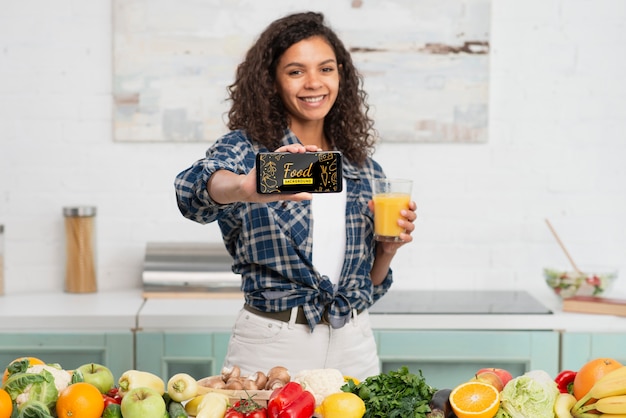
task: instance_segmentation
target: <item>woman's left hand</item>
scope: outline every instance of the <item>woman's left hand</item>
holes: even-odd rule
[[[405,244],[410,242],[414,239],[411,235],[415,228],[414,222],[417,218],[416,209],[416,204],[414,201],[410,201],[408,209],[403,210],[400,212],[401,216],[398,220],[398,224],[405,231],[400,234],[401,241],[397,242],[391,242],[381,241],[377,242],[377,246],[381,248],[386,253],[394,254],[397,250],[399,248]],[[371,211],[374,212],[374,202],[369,200],[368,205]]]

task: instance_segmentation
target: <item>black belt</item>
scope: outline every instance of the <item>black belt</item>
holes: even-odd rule
[[[280,321],[289,323],[291,316],[291,309],[286,310],[282,311],[272,312],[267,312],[261,311],[257,309],[246,304],[244,304],[244,309],[256,315],[266,318]],[[308,323],[302,306],[298,306],[295,324],[307,325]],[[326,317],[326,310],[318,324],[330,325]]]

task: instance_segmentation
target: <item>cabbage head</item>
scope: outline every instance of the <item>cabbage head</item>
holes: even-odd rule
[[[559,392],[557,385],[547,372],[540,370],[535,370],[526,373],[509,381],[501,393],[501,409],[496,417],[526,418],[530,417],[535,418],[554,418],[554,405],[558,396]]]

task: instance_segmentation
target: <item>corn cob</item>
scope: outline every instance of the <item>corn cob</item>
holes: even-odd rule
[[[626,395],[618,395],[616,396],[610,396],[598,399],[595,403],[595,409],[603,413],[608,414],[626,414]]]
[[[572,415],[576,416],[577,414],[592,410],[591,405],[584,406],[590,399],[601,399],[611,396],[626,395],[626,366],[623,366],[610,372],[598,380],[589,391],[589,392],[577,401],[572,410]]]
[[[554,411],[557,418],[572,418],[571,408],[576,404],[576,398],[572,394],[568,393],[560,393],[557,398],[554,405]]]

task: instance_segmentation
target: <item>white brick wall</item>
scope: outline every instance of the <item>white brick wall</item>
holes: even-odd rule
[[[543,220],[549,216],[579,264],[611,264],[619,267],[626,276],[626,67],[626,2],[622,0],[493,0],[490,137],[487,144],[382,144],[375,155],[390,175],[413,177],[420,216],[414,242],[400,251],[394,263],[398,288],[543,288],[541,267],[567,262]],[[5,224],[6,292],[10,294],[38,290],[59,290],[63,288],[64,255],[63,205],[97,205],[98,282],[101,290],[139,287],[145,244],[149,241],[220,241],[217,225],[200,226],[182,218],[175,207],[172,182],[176,173],[204,154],[205,144],[124,144],[111,141],[111,0],[72,1],[68,0],[0,1],[0,223]],[[617,287],[626,292],[626,278]]]

